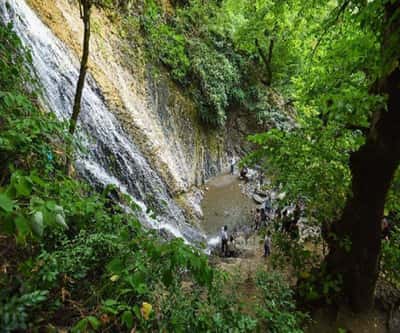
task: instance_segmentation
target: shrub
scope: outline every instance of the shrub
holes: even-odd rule
[[[153,1],[148,1],[146,4],[146,9],[142,17],[142,23],[147,35],[147,43],[150,50],[149,54],[151,58],[155,59],[167,67],[170,71],[173,79],[181,83],[184,83],[188,73],[190,62],[186,53],[186,38],[174,28],[164,23],[164,20],[159,6]]]
[[[386,278],[397,286],[400,286],[400,227],[394,226],[391,232],[389,240],[382,240],[382,259],[381,264],[382,270]]]
[[[258,308],[258,315],[261,319],[267,332],[276,333],[298,333],[303,332],[301,328],[308,316],[297,310],[294,298],[293,292],[285,281],[284,277],[277,273],[266,273],[265,270],[257,273],[257,286],[260,293],[260,304]]]
[[[190,54],[192,61],[191,71],[194,78],[193,82],[198,82],[199,92],[197,101],[200,106],[200,117],[207,122],[220,126],[224,125],[226,118],[226,109],[234,95],[234,89],[238,81],[240,81],[240,76],[235,67],[225,56],[207,45],[203,42],[199,40],[195,40],[191,42],[190,50]]]

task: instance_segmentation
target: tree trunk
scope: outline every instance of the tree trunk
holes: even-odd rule
[[[399,10],[400,3],[387,4],[385,8],[386,13],[382,45],[382,57],[384,66],[389,68],[387,76],[378,83],[378,92],[387,96],[387,110],[382,110],[376,114],[365,144],[350,157],[350,167],[352,175],[352,195],[348,200],[341,219],[333,224],[331,231],[334,237],[328,237],[329,253],[325,260],[328,273],[341,277],[343,284],[342,292],[349,301],[353,309],[358,312],[370,310],[374,303],[374,293],[378,274],[381,245],[381,224],[387,194],[400,161],[400,84],[399,53],[392,52],[398,48],[397,44],[400,27]]]
[[[90,27],[91,0],[81,0],[80,3],[81,8],[83,7],[83,11],[81,10],[81,14],[84,24],[83,54],[81,60],[80,71],[74,102],[73,108],[73,112],[70,121],[69,131],[72,135],[76,128],[78,118],[81,108],[81,102],[82,94],[84,86],[87,69],[87,65],[89,53]]]
[[[255,44],[260,56],[265,64],[267,75],[266,79],[262,81],[266,86],[270,86],[272,82],[272,64],[271,66],[274,44],[274,40],[272,37],[269,44],[268,56],[265,55],[259,43],[258,39],[255,39]]]
[[[380,111],[377,118],[373,121],[365,144],[351,156],[350,165],[352,176],[352,195],[348,200],[341,219],[333,223],[331,233],[336,236],[331,238],[329,242],[330,251],[325,260],[327,271],[335,276],[341,276],[343,284],[343,292],[355,311],[368,311],[373,306],[375,285],[377,281],[381,246],[381,225],[386,197],[395,173],[400,161],[400,71],[398,67],[399,55],[387,60],[387,51],[397,48],[393,34],[398,33],[400,24],[399,16],[394,14],[400,8],[398,3],[386,5],[386,22],[390,22],[383,35],[384,40],[382,45],[386,65],[398,64],[391,66],[392,70],[379,84],[379,92],[387,96],[387,110]],[[345,246],[346,240],[350,240],[350,247]]]

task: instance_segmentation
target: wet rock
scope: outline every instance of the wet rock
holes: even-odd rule
[[[252,195],[253,200],[259,204],[261,204],[265,202],[266,201],[266,197],[265,196],[261,196],[257,194],[253,194],[253,197]]]
[[[169,241],[175,238],[175,236],[168,230],[164,228],[160,228],[162,229],[159,229],[159,235],[164,239],[167,241]]]
[[[204,196],[204,192],[198,188],[194,187],[191,191],[182,195],[182,204],[185,205],[189,215],[194,217],[198,219],[202,219],[203,217],[203,213],[201,205],[201,202]]]
[[[255,188],[255,193],[262,197],[267,197],[269,194],[267,191],[259,189],[258,187],[256,190]]]

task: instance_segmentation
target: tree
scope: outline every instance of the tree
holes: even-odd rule
[[[261,80],[265,86],[277,86],[282,87],[289,84],[290,78],[302,64],[301,54],[302,44],[307,42],[303,32],[312,30],[314,24],[325,17],[327,5],[322,5],[315,1],[307,2],[300,0],[281,1],[271,0],[261,0],[257,1],[247,0],[226,0],[223,9],[236,18],[231,19],[234,24],[232,35],[236,47],[259,64],[258,70],[262,76]]]
[[[76,127],[78,118],[81,108],[81,104],[82,94],[84,86],[87,69],[87,65],[89,53],[90,29],[90,19],[92,3],[92,0],[79,0],[79,6],[81,18],[84,24],[83,50],[80,67],[80,71],[76,90],[74,102],[72,115],[70,121],[69,131],[72,135],[75,131]]]
[[[378,81],[375,88],[377,93],[387,96],[387,109],[378,110],[372,120],[365,144],[361,146],[359,150],[351,154],[350,163],[352,178],[352,194],[349,198],[344,209],[341,219],[333,223],[331,231],[336,237],[330,239],[329,244],[330,251],[326,259],[327,271],[343,277],[343,290],[348,296],[353,307],[356,311],[369,310],[373,304],[374,298],[374,292],[378,274],[381,245],[381,226],[386,198],[396,170],[400,161],[400,76],[399,63],[400,59],[398,50],[400,27],[400,4],[396,2],[386,2],[384,10],[384,20],[381,45],[384,75]],[[340,245],[340,241],[347,237],[351,242],[351,246],[349,250]]]
[[[304,55],[312,60],[305,70],[300,70],[293,79],[298,119],[297,127],[288,133],[276,131],[252,137],[254,141],[263,147],[253,155],[264,160],[267,154],[269,168],[273,172],[277,183],[282,183],[289,201],[302,197],[307,206],[307,214],[327,226],[323,233],[329,245],[329,253],[321,266],[325,277],[334,278],[341,282],[340,301],[349,301],[355,311],[363,311],[371,308],[374,298],[374,291],[378,274],[381,245],[380,228],[387,195],[400,161],[400,77],[399,68],[400,16],[399,3],[392,1],[339,1],[318,31],[319,37],[314,40],[314,48],[304,51]]]

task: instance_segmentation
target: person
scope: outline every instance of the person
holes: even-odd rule
[[[236,249],[235,248],[235,242],[234,244],[235,239],[233,235],[230,235],[228,244],[227,245],[227,253],[228,257],[232,257],[235,256]]]
[[[289,229],[289,234],[292,240],[298,240],[300,235],[299,232],[299,227],[297,223],[299,221],[295,220],[293,220],[290,222]]]
[[[247,183],[248,179],[247,176],[248,170],[249,169],[245,166],[244,165],[240,172],[240,177],[246,181]]]
[[[248,242],[248,241],[251,236],[253,232],[251,228],[251,227],[247,226],[249,225],[244,225],[242,229],[243,233],[243,235],[245,242],[246,247]]]
[[[264,182],[264,173],[261,171],[259,171],[259,178],[258,176],[259,180],[259,187],[261,188],[263,186]]]
[[[383,240],[389,240],[390,231],[390,227],[387,219],[385,217],[382,221],[381,228],[381,236]]]
[[[221,251],[223,256],[226,256],[228,252],[228,234],[227,232],[228,228],[226,225],[222,228],[221,233]]]
[[[264,257],[268,257],[270,255],[271,251],[271,241],[270,234],[268,231],[267,233],[264,240]]]
[[[287,210],[283,211],[283,210],[280,211],[281,217],[281,231],[287,233],[291,232],[290,231],[291,222],[290,217],[288,214]]]
[[[235,162],[236,164],[235,158],[233,155],[230,160],[230,172],[232,176],[234,173],[234,168]]]
[[[270,215],[272,211],[272,204],[270,198],[267,198],[264,204],[265,210],[267,215]]]
[[[267,218],[267,214],[266,213],[265,208],[261,208],[260,213],[261,219],[261,223],[264,225],[266,225]]]
[[[261,224],[261,212],[259,208],[256,208],[256,211],[254,217],[255,226],[255,230],[258,230],[260,228]]]

